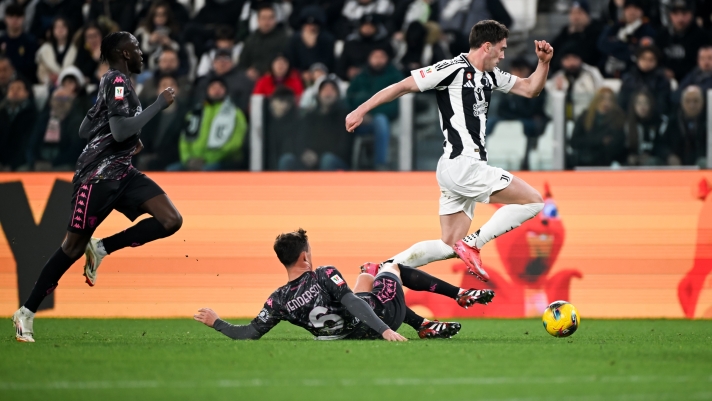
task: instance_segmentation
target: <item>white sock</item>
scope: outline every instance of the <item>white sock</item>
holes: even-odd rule
[[[24,306],[23,305],[20,309],[21,312],[27,316],[32,317],[36,316],[35,315],[35,313],[31,311],[27,308]]]
[[[449,246],[441,240],[430,240],[428,241],[422,241],[415,244],[406,250],[393,257],[392,259],[394,263],[398,263],[415,268],[436,261],[454,258],[455,254],[451,246]]]
[[[536,216],[544,207],[544,203],[532,203],[521,205],[513,204],[504,206],[497,210],[490,219],[476,232],[466,237],[462,240],[470,246],[480,249],[489,241],[513,229],[518,227],[524,222]]]

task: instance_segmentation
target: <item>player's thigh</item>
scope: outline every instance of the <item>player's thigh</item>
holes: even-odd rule
[[[509,204],[519,204],[542,203],[543,200],[539,192],[519,177],[514,176],[510,184],[503,189],[492,193],[490,197],[490,203]]]
[[[355,284],[352,290],[354,293],[371,292],[373,288],[374,276],[369,274],[363,273],[358,276]]]

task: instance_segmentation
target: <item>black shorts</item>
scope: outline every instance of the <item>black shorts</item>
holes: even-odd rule
[[[403,288],[400,279],[392,273],[384,272],[377,275],[375,279],[373,288],[371,292],[364,292],[355,294],[360,298],[365,300],[371,307],[379,318],[393,330],[396,331],[404,321],[407,308]],[[381,338],[381,335],[362,323],[349,338]]]
[[[131,168],[124,179],[119,180],[103,181],[93,184],[75,184],[71,204],[71,219],[68,226],[68,231],[80,234],[86,234],[91,235],[101,222],[109,215],[112,210],[116,210],[123,214],[132,221],[144,213],[139,207],[148,200],[165,193],[155,182],[139,171]]]

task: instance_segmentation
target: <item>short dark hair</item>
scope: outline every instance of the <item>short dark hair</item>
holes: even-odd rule
[[[508,38],[509,31],[505,25],[493,20],[483,20],[474,25],[471,30],[469,38],[469,44],[471,49],[476,49],[483,45],[484,43],[489,42],[494,45],[498,43],[504,39]]]
[[[227,25],[221,25],[217,27],[216,26],[214,39],[215,41],[222,40],[229,40],[236,41],[235,32],[233,28]]]
[[[640,58],[644,53],[652,53],[656,59],[657,60],[659,61],[661,59],[661,55],[660,51],[657,47],[653,45],[648,45],[650,46],[643,46],[639,47],[635,53],[636,59]]]
[[[308,249],[308,238],[304,229],[300,228],[297,231],[281,234],[276,237],[274,245],[274,250],[279,260],[285,267],[289,267],[295,264],[298,261],[300,254]]]
[[[116,60],[122,49],[123,44],[130,40],[131,34],[122,30],[121,32],[114,32],[107,35],[102,39],[100,50],[101,50],[101,55],[100,57],[102,61],[109,63]]]
[[[25,11],[24,7],[16,3],[12,3],[6,7],[5,14],[7,16],[25,17]]]

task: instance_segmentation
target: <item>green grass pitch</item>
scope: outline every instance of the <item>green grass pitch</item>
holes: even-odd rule
[[[59,319],[36,319],[37,344],[15,343],[10,321],[6,319],[5,334],[0,341],[0,400],[290,400],[540,400],[712,400],[712,321],[654,320],[584,320],[577,334],[560,340],[545,333],[539,320],[464,320],[461,333],[451,340],[420,340],[408,326],[399,331],[412,340],[406,343],[387,343],[383,341],[315,341],[303,330],[284,322],[260,341],[234,341],[192,320]]]

